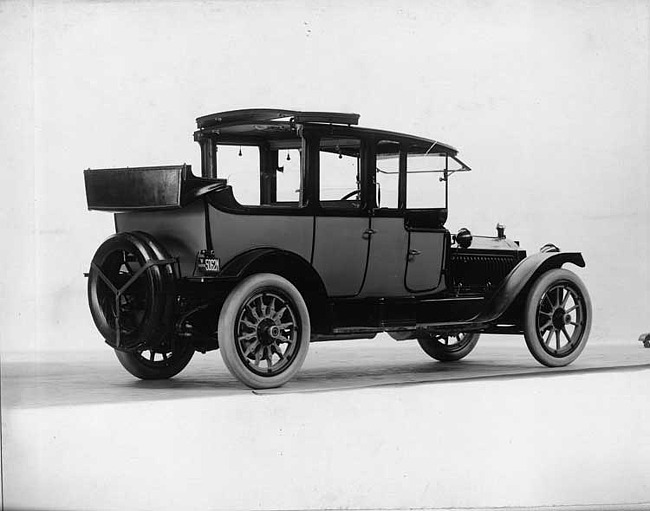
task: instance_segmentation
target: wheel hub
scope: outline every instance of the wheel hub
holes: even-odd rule
[[[262,345],[268,346],[274,343],[280,334],[280,330],[273,320],[269,318],[263,318],[257,326],[257,337]]]
[[[567,324],[571,321],[571,316],[561,307],[556,309],[553,313],[552,318],[553,327],[557,330],[561,330]]]

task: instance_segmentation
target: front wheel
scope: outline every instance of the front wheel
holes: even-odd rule
[[[244,384],[255,389],[279,387],[293,377],[303,364],[308,351],[310,339],[310,320],[307,307],[299,291],[287,280],[275,274],[265,273],[252,275],[239,283],[226,299],[220,313],[218,327],[218,335],[220,350],[224,362],[232,374]]]
[[[524,336],[530,352],[537,361],[548,367],[559,367],[568,365],[578,357],[586,345],[591,326],[592,307],[589,295],[581,279],[571,271],[563,269],[554,269],[542,275],[533,285],[527,297],[524,312]]]
[[[467,332],[465,333],[459,333],[452,335],[426,334],[426,336],[419,336],[417,340],[422,349],[430,356],[439,361],[447,362],[460,360],[468,355],[475,347],[481,334],[474,332]]]

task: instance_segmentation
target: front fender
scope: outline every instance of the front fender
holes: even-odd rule
[[[577,252],[539,252],[524,259],[511,271],[487,303],[485,309],[472,321],[484,323],[489,323],[499,318],[510,306],[525,288],[542,274],[551,269],[559,268],[566,263],[571,263],[581,267],[585,267],[585,262],[581,253]]]

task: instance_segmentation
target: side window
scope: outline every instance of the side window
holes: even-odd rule
[[[300,165],[301,153],[299,149],[284,149],[278,151],[278,166],[276,174],[277,203],[291,203],[286,205],[298,205],[300,197]]]
[[[319,196],[322,207],[335,207],[352,208],[358,206],[360,199],[359,191],[360,187],[360,143],[359,139],[337,138],[323,138],[320,142],[320,173]]]
[[[407,208],[416,209],[446,208],[446,184],[443,179],[445,167],[452,171],[452,164],[456,163],[453,159],[449,158],[443,153],[433,153],[415,150],[408,153],[407,160],[407,191],[406,204]]]
[[[234,197],[241,205],[260,206],[260,161],[259,148],[255,146],[218,145],[217,152],[217,170],[219,177],[224,177],[232,187]]]
[[[376,203],[379,208],[398,208],[399,184],[399,143],[392,141],[381,141],[377,144],[376,167]]]

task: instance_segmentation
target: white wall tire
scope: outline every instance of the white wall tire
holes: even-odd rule
[[[529,350],[535,359],[542,364],[549,367],[561,367],[572,363],[584,349],[590,332],[592,317],[592,309],[590,297],[581,279],[571,271],[564,269],[554,269],[545,273],[534,283],[529,292],[524,309],[524,336]]]
[[[309,313],[306,304],[299,291],[286,279],[278,275],[267,273],[262,273],[247,277],[235,287],[225,300],[219,316],[218,329],[219,348],[224,362],[233,376],[249,387],[259,389],[278,387],[290,380],[298,371],[305,360],[309,347],[311,333]]]

